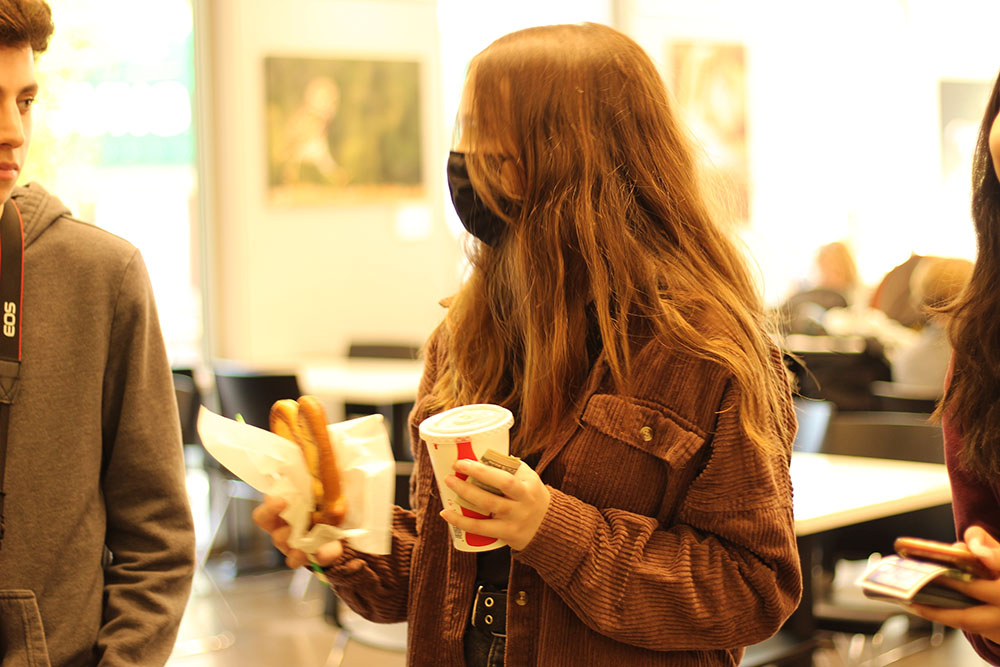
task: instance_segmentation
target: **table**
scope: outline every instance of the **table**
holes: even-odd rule
[[[333,421],[339,421],[354,412],[382,414],[386,422],[394,455],[397,460],[412,460],[408,436],[408,415],[416,396],[423,370],[423,362],[419,360],[360,358],[344,358],[304,363],[296,371],[302,391],[319,397],[329,412]]]
[[[946,466],[939,464],[815,453],[794,452],[792,457],[791,474],[794,491],[793,512],[803,575],[803,596],[799,607],[783,627],[802,640],[813,637],[816,631],[812,584],[813,558],[813,539],[820,533],[864,522],[946,505],[951,502],[951,491]]]
[[[377,359],[367,358],[344,358],[305,363],[298,370],[299,380],[303,387],[321,397],[325,396],[351,402],[377,404],[388,404],[414,401],[423,371],[423,362],[418,360]]]
[[[792,457],[791,472],[794,494],[795,531],[797,536],[805,536],[857,523],[951,503],[951,492],[946,466],[939,464],[815,453],[795,452]]]

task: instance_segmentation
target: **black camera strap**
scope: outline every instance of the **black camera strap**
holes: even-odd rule
[[[0,544],[1,548],[6,525],[4,511],[6,460],[10,409],[17,395],[21,356],[21,330],[23,285],[24,228],[20,212],[12,200],[7,200],[0,218]]]

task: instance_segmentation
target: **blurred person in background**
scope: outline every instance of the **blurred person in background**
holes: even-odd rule
[[[915,303],[911,293],[912,275],[923,256],[911,254],[909,258],[886,273],[873,292],[870,301],[870,306],[886,315],[889,319],[906,327],[917,329],[921,327],[926,320],[927,313],[920,310]]]
[[[0,664],[38,666],[162,666],[170,655],[189,593],[194,563],[194,533],[186,491],[178,415],[171,376],[149,281],[139,252],[126,241],[72,217],[63,204],[36,183],[15,187],[28,151],[32,127],[32,106],[38,93],[34,59],[45,50],[54,27],[49,6],[40,0],[0,0],[0,200],[3,234],[0,292],[5,300],[0,357],[0,522]],[[17,251],[23,246],[23,273]]]
[[[1000,665],[1000,544],[1000,422],[1000,250],[1000,77],[998,73],[982,122],[974,155],[972,211],[977,240],[977,256],[967,286],[957,299],[937,311],[948,316],[947,333],[954,352],[944,396],[935,414],[942,419],[946,460],[950,476],[957,536],[993,572],[994,577],[965,582],[942,577],[938,580],[984,603],[963,609],[951,609],[911,604],[912,611],[924,617],[963,630],[978,654],[993,665]]]
[[[764,305],[740,251],[712,217],[697,180],[696,162],[654,63],[632,39],[604,25],[582,24],[531,28],[502,37],[473,59],[467,77],[447,174],[457,215],[476,240],[469,247],[473,269],[426,346],[424,375],[410,421],[415,458],[410,510],[395,508],[391,555],[370,555],[333,541],[313,556],[342,600],[371,621],[408,621],[408,663],[413,666],[610,664],[633,665],[736,665],[747,646],[773,635],[798,604],[802,584],[793,523],[789,463],[796,423],[785,371],[764,325]],[[471,461],[457,462],[448,486],[494,518],[474,519],[444,510],[418,426],[427,417],[454,406],[499,403],[515,414],[510,450],[529,466],[524,478]],[[288,547],[282,499],[270,498],[254,512],[293,568],[307,563],[306,554]],[[504,540],[509,546],[475,555],[453,549],[450,527]],[[488,622],[473,608],[483,592],[500,601]],[[495,496],[464,480],[466,475],[503,492]]]
[[[946,330],[947,318],[936,311],[956,298],[961,292],[971,275],[973,264],[968,260],[956,258],[945,258],[926,256],[920,260],[911,277],[911,293],[917,309],[928,314],[926,322],[913,342],[895,349],[891,360],[892,380],[920,391],[934,391],[939,396],[943,393],[945,380],[952,353]]]
[[[815,276],[805,287],[790,297],[778,310],[783,330],[787,333],[814,335],[822,335],[827,333],[822,321],[826,311],[835,308],[845,308],[854,301],[854,294],[859,284],[858,273],[852,251],[844,242],[837,241],[821,246],[816,255],[813,268]]]

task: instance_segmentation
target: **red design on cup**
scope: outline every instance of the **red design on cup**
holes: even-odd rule
[[[461,440],[456,442],[457,448],[457,460],[466,459],[477,461],[470,440]],[[467,532],[465,534],[466,542],[471,546],[479,547],[488,545],[497,541],[497,538],[489,537]],[[493,515],[484,515],[460,506],[463,516],[478,519],[487,519]],[[458,478],[464,480],[469,476],[461,473],[455,473]]]

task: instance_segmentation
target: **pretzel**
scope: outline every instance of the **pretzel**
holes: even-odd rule
[[[269,425],[272,432],[296,443],[302,450],[309,470],[312,476],[313,490],[316,506],[311,516],[312,523],[339,525],[346,515],[346,501],[344,497],[336,457],[327,431],[325,410],[319,400],[313,396],[305,395],[296,400],[284,399],[274,402],[269,415]]]

